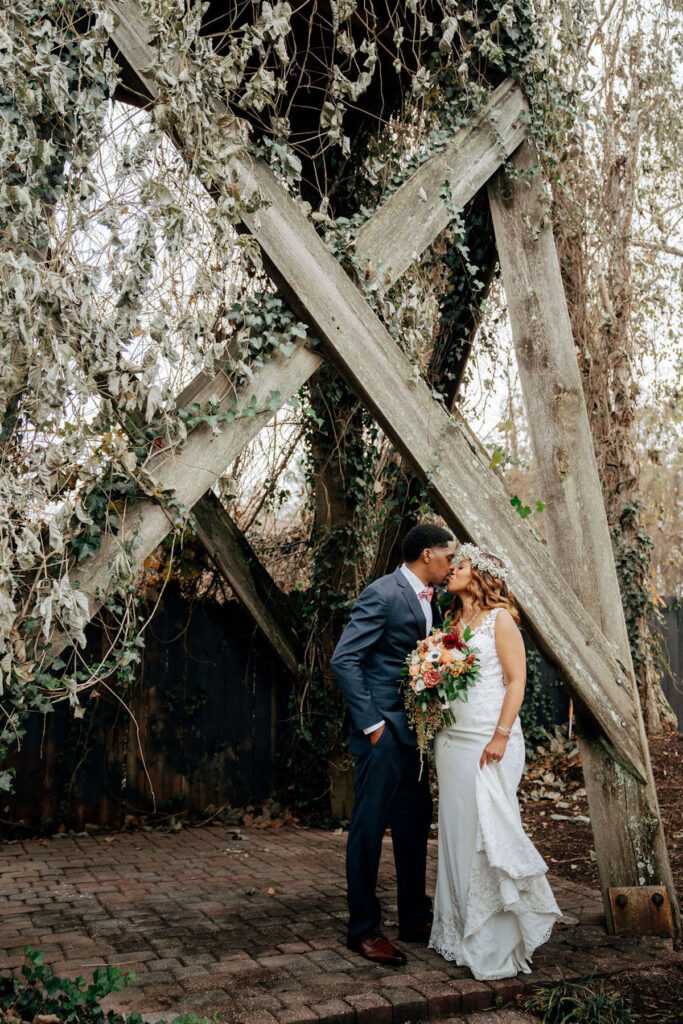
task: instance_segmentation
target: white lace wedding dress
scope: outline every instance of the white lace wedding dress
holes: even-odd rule
[[[496,650],[494,632],[497,609],[489,613],[472,635],[471,645],[480,649],[480,680],[468,693],[468,702],[452,703],[456,724],[439,732],[434,742],[439,789],[438,871],[433,924],[429,945],[448,960],[469,967],[477,980],[500,979],[531,971],[527,962],[536,948],[548,939],[556,920],[562,916],[546,878],[547,866],[523,830],[516,793],[524,766],[525,752],[520,720],[516,718],[502,761],[479,768],[482,751],[494,734],[505,695],[502,669]]]

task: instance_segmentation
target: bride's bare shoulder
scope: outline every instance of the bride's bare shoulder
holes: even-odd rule
[[[512,635],[519,632],[519,628],[516,623],[510,611],[504,607],[499,607],[494,610],[495,620],[495,630],[497,636]]]

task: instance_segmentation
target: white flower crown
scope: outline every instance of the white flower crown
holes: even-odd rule
[[[461,558],[469,560],[474,567],[495,577],[506,583],[508,578],[507,569],[497,565],[489,558],[475,544],[467,543],[461,546],[459,554]]]

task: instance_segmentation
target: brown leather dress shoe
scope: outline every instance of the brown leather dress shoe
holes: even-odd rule
[[[430,937],[432,926],[431,919],[418,925],[413,925],[399,926],[399,939],[402,941],[418,943],[427,943]]]
[[[361,940],[355,939],[349,936],[347,940],[347,948],[358,953],[366,959],[379,964],[389,966],[402,966],[406,964],[406,957],[404,953],[384,936],[379,933]]]

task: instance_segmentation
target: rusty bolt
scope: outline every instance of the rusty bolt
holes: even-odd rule
[[[664,902],[663,894],[657,892],[652,895],[652,901],[658,908],[662,906]]]
[[[622,908],[626,907],[628,903],[628,899],[625,894],[621,893],[616,898],[616,903],[618,907]]]

